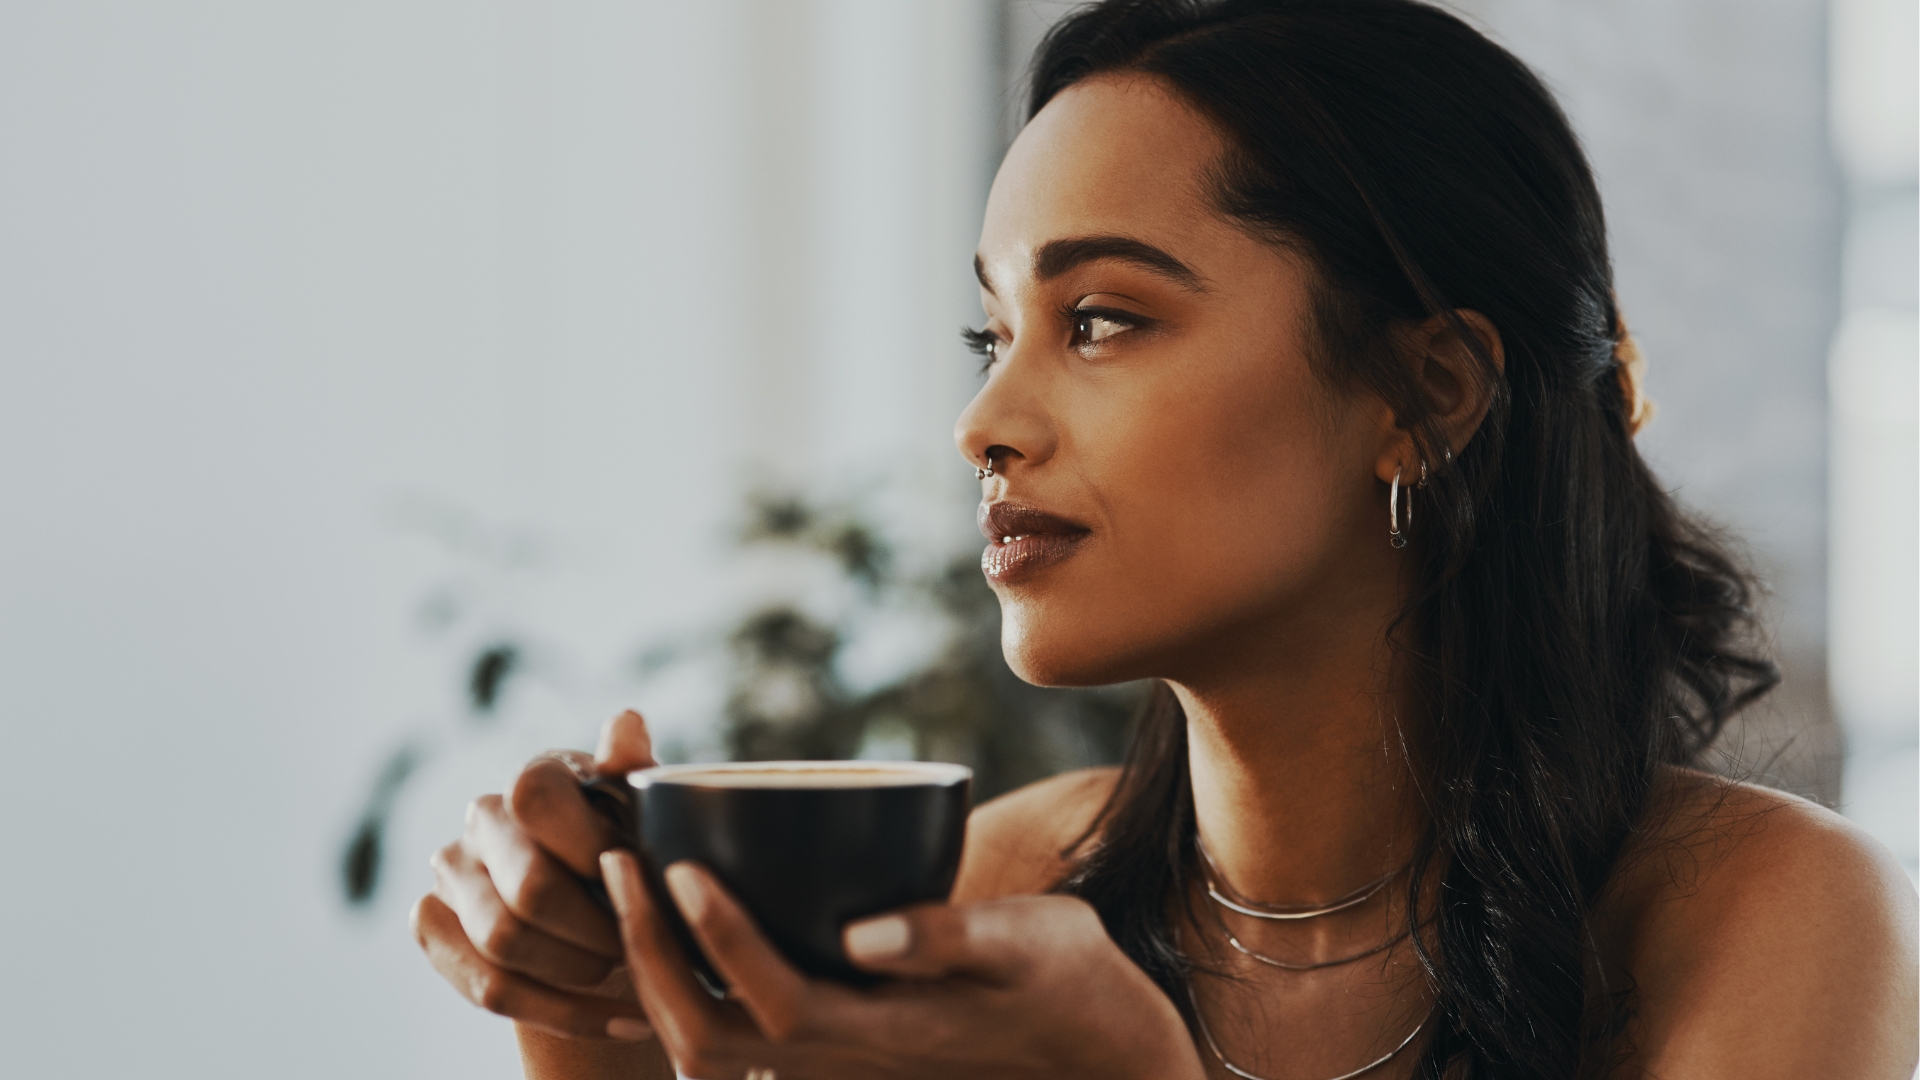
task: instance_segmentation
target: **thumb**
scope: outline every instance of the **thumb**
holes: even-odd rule
[[[643,717],[636,711],[629,709],[612,718],[603,726],[595,755],[595,767],[600,774],[613,774],[651,767],[657,764],[652,752],[651,737]]]
[[[843,944],[852,962],[865,969],[895,976],[929,978],[963,974],[1003,986],[1018,981],[1043,953],[1073,940],[1086,928],[1077,924],[1091,919],[1094,931],[1099,929],[1098,919],[1084,903],[1069,897],[1014,897],[969,905],[928,904],[849,924],[843,931]]]

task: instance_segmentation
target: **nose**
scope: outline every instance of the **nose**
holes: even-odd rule
[[[963,456],[977,468],[992,467],[997,475],[1011,475],[1012,469],[1033,469],[1051,458],[1058,446],[1043,373],[1035,363],[1022,363],[1016,347],[1005,351],[985,383],[957,420],[953,437]]]

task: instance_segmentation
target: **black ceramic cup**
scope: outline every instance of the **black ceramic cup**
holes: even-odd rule
[[[709,869],[746,908],[769,939],[804,973],[858,984],[875,980],[849,964],[840,941],[846,923],[912,904],[947,899],[957,874],[970,804],[971,770],[959,765],[920,762],[798,761],[660,766],[628,775],[633,796],[628,824],[649,887],[701,978],[717,993],[725,986],[698,948],[664,887],[663,870],[679,860],[694,860]]]

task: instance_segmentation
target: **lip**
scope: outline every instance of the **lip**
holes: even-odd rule
[[[1085,526],[1036,508],[1003,502],[980,504],[977,520],[981,533],[989,542],[982,554],[982,570],[991,581],[1003,584],[1030,577],[1069,558],[1091,533]]]

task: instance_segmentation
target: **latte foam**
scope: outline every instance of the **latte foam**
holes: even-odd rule
[[[630,774],[629,780],[636,788],[655,783],[724,788],[797,789],[837,789],[942,785],[956,782],[970,775],[964,767],[945,763],[892,763],[787,761],[699,765],[662,766]]]

